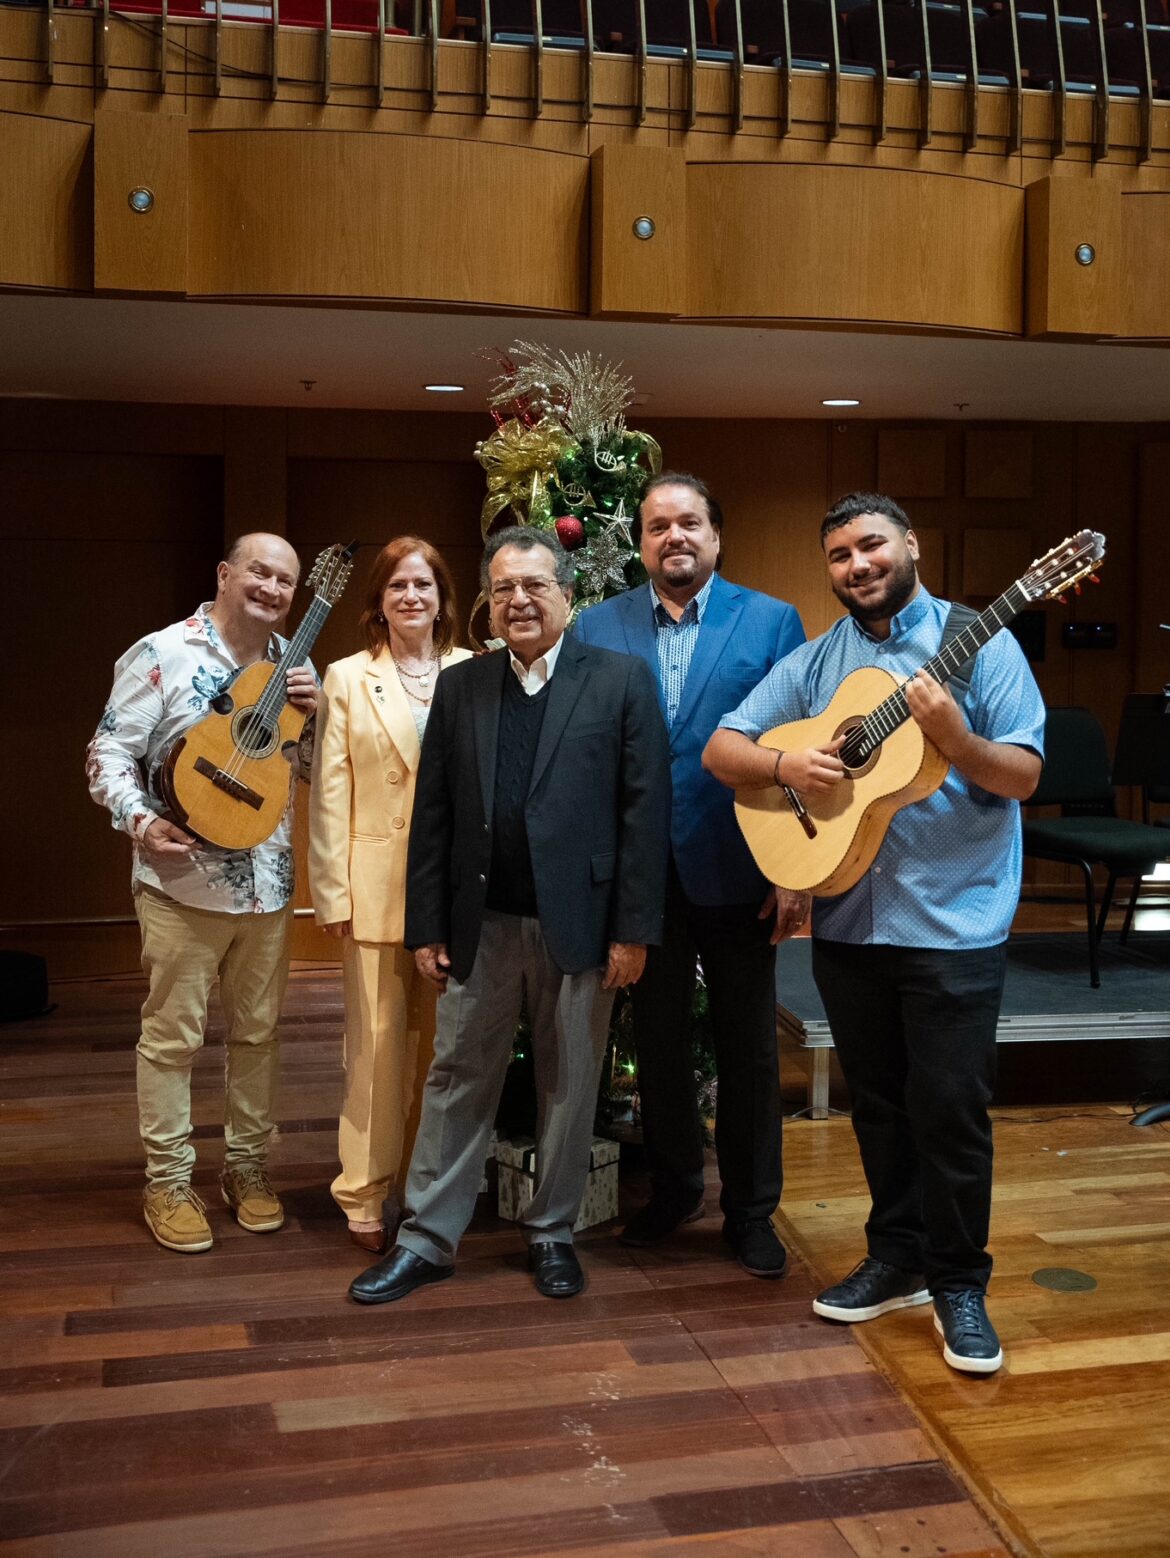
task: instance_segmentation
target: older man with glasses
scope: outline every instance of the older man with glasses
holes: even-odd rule
[[[409,850],[405,936],[421,972],[440,989],[435,1049],[405,1194],[407,1214],[390,1255],[355,1279],[349,1293],[363,1303],[390,1302],[452,1274],[457,1246],[473,1212],[486,1150],[523,1002],[531,1023],[538,1103],[535,1192],[522,1224],[535,1284],[542,1296],[567,1299],[586,1283],[571,1240],[588,1172],[592,1125],[614,991],[640,978],[648,946],[662,936],[670,803],[668,749],[652,676],[642,662],[564,637],[572,598],[573,563],[551,534],[513,527],[489,539],[482,572],[495,630],[506,650],[451,666],[438,682],[421,757]]]

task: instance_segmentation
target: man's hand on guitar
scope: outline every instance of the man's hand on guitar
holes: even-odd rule
[[[778,776],[779,783],[800,793],[815,795],[828,793],[845,776],[845,767],[837,755],[843,738],[838,738],[825,747],[785,751],[780,764]]]
[[[146,829],[141,838],[141,846],[148,858],[158,862],[188,858],[198,846],[198,840],[174,823],[164,818],[156,818]]]
[[[318,705],[319,690],[312,674],[306,666],[300,666],[289,670],[286,674],[286,681],[289,700],[298,710],[309,716],[314,714]]]
[[[775,911],[775,922],[769,939],[774,946],[793,935],[805,925],[810,913],[812,898],[810,893],[791,890],[772,886],[758,915],[758,919],[768,919]]]
[[[955,761],[969,737],[970,733],[959,707],[948,688],[940,684],[930,676],[919,670],[904,686],[906,703],[913,718],[928,739],[951,761]]]

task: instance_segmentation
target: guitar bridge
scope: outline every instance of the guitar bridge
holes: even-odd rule
[[[217,767],[205,757],[198,757],[193,764],[194,770],[210,780],[215,785],[231,797],[259,811],[264,805],[264,798],[240,780]]]

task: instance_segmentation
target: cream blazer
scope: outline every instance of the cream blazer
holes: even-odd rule
[[[351,920],[354,938],[363,942],[402,943],[404,932],[404,906],[409,825],[421,748],[411,710],[388,650],[375,657],[365,650],[328,666],[318,709],[309,810],[308,882],[318,925]],[[456,649],[442,659],[440,669],[470,656],[468,650]]]

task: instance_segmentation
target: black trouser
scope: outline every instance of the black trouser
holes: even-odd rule
[[[703,1138],[698,1112],[691,1038],[696,957],[700,958],[708,995],[717,1071],[716,1150],[722,1183],[721,1208],[731,1223],[772,1215],[781,1193],[781,1129],[775,1007],[775,949],[769,941],[774,918],[758,919],[762,902],[707,908],[687,900],[672,863],[668,882],[663,946],[649,948],[644,975],[632,990],[644,1139],[656,1198],[681,1208],[690,1206],[703,1189]]]
[[[813,969],[852,1101],[852,1120],[873,1205],[866,1227],[868,1254],[881,1261],[925,1276],[931,1293],[986,1287],[992,1263],[987,1251],[991,1196],[993,1141],[988,1109],[995,1080],[995,1041],[1007,949],[938,950],[813,940]]]

